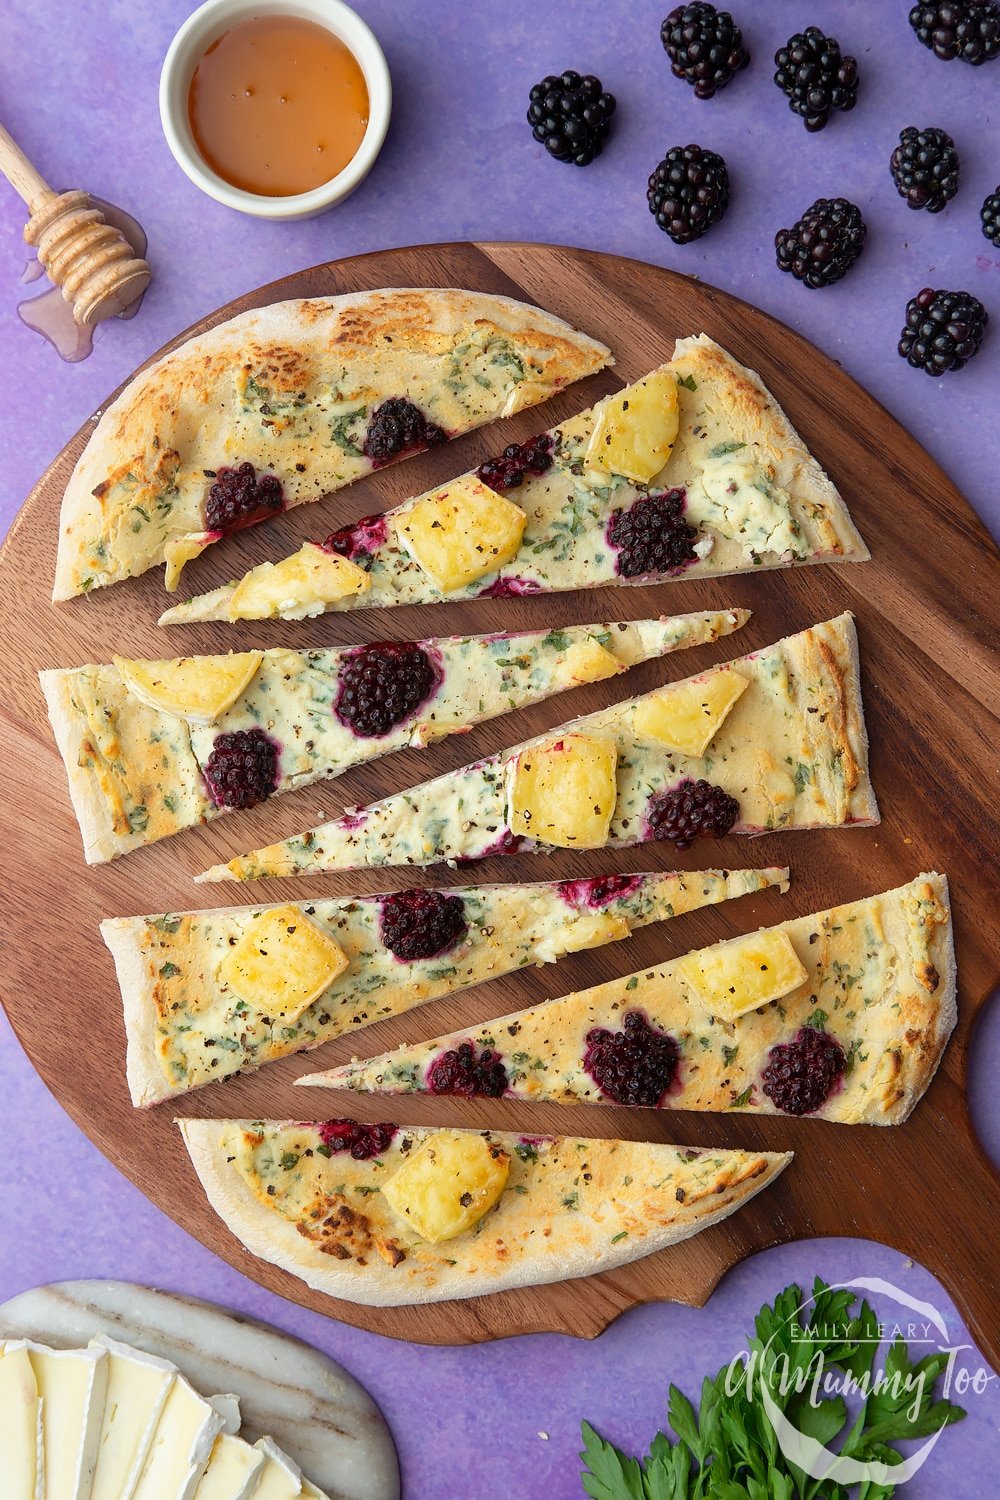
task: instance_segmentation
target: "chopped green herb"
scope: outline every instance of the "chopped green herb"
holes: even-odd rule
[[[899,1335],[886,1353],[883,1371],[873,1369],[881,1335],[878,1318],[865,1300],[855,1313],[856,1295],[851,1289],[834,1289],[817,1277],[808,1308],[798,1285],[789,1286],[770,1304],[764,1304],[741,1347],[757,1354],[756,1373],[786,1421],[830,1450],[839,1437],[839,1456],[860,1463],[880,1462],[890,1468],[903,1460],[894,1443],[931,1436],[966,1416],[964,1410],[943,1398],[935,1399],[935,1385],[948,1366],[949,1354],[941,1350],[912,1362],[906,1342]],[[657,1432],[643,1461],[626,1455],[583,1422],[582,1488],[594,1500],[848,1500],[848,1492],[862,1500],[892,1500],[898,1486],[867,1481],[858,1488],[829,1479],[811,1480],[786,1459],[759,1395],[749,1388],[745,1370],[733,1381],[743,1362],[738,1355],[703,1383],[698,1411],[675,1385],[669,1389],[668,1418],[672,1433]],[[856,1416],[840,1395],[815,1400],[809,1376],[819,1360],[819,1370],[861,1386],[861,1404]]]

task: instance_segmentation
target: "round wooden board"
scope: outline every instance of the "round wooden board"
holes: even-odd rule
[[[752,307],[702,283],[634,261],[550,246],[485,244],[428,246],[378,253],[307,270],[239,299],[182,336],[271,301],[389,286],[456,286],[503,293],[537,302],[612,345],[617,369],[573,388],[543,408],[376,475],[353,489],[212,549],[184,578],[193,591],[216,586],[246,566],[460,472],[503,444],[559,420],[671,356],[675,337],[704,330],[760,374],[838,485],[875,556],[870,564],[799,569],[717,581],[344,615],[270,627],[205,625],[165,635],[155,624],[164,603],[160,573],[54,608],[49,601],[61,493],[92,426],[88,421],[35,487],[0,553],[0,741],[6,780],[0,827],[8,874],[0,966],[4,1004],[23,1045],[49,1088],[106,1156],[185,1229],[256,1281],[304,1305],[389,1336],[431,1343],[468,1342],[545,1329],[592,1337],[629,1305],[666,1297],[701,1306],[724,1272],[751,1251],[811,1234],[871,1237],[921,1262],[945,1283],[987,1356],[1000,1365],[1000,1288],[993,1236],[997,1178],[972,1133],[964,1093],[975,1014],[1000,975],[995,942],[995,753],[1000,686],[991,631],[1000,617],[997,558],[983,526],[935,463],[869,395],[801,337]],[[817,1121],[403,1099],[392,1110],[398,1120],[795,1150],[796,1160],[776,1185],[722,1224],[678,1246],[589,1280],[419,1308],[370,1309],[330,1300],[246,1253],[206,1203],[173,1123],[174,1108],[133,1111],[125,1088],[123,1022],[113,966],[97,932],[100,917],[277,898],[271,890],[195,886],[189,877],[213,863],[308,826],[345,805],[364,803],[611,701],[622,689],[595,684],[421,753],[413,750],[105,865],[87,870],[36,678],[38,668],[108,660],[112,651],[141,656],[271,645],[307,646],[652,615],[739,604],[753,608],[753,620],[739,636],[631,673],[630,694],[746,651],[849,608],[858,616],[873,776],[884,820],[879,828],[781,835],[699,846],[678,857],[661,845],[619,854],[488,860],[461,876],[483,882],[565,877],[613,868],[791,863],[793,889],[698,912],[619,944],[514,976],[198,1093],[176,1105],[177,1114],[290,1118],[348,1109],[340,1096],[304,1097],[291,1080],[314,1068],[484,1019],[748,929],[887,889],[935,867],[951,877],[960,978],[960,1023],[932,1087],[905,1127],[849,1129]],[[291,899],[412,884],[412,872],[376,872],[282,883]],[[386,1105],[352,1095],[350,1112],[379,1119]],[[450,872],[437,868],[427,880],[447,885]]]

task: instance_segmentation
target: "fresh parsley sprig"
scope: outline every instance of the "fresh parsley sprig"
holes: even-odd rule
[[[866,1300],[854,1311],[857,1298],[849,1289],[834,1289],[817,1277],[806,1318],[801,1289],[792,1284],[756,1314],[754,1336],[746,1342],[755,1381],[762,1382],[778,1408],[798,1430],[830,1448],[838,1439],[840,1455],[894,1467],[903,1460],[894,1443],[928,1436],[966,1416],[963,1409],[933,1394],[948,1359],[942,1352],[912,1362],[906,1342],[899,1336],[886,1353],[883,1382],[875,1382],[872,1369],[879,1344],[879,1322]],[[644,1460],[625,1455],[583,1422],[583,1489],[594,1500],[850,1500],[891,1500],[898,1486],[870,1482],[851,1488],[830,1479],[814,1480],[784,1457],[762,1401],[726,1366],[703,1383],[698,1412],[676,1386],[669,1387],[668,1421],[675,1437],[657,1433]],[[851,1376],[867,1393],[850,1428],[848,1408],[841,1395],[817,1399],[808,1375],[818,1368]]]

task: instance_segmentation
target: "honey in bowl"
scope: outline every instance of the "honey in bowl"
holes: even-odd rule
[[[205,162],[222,178],[243,191],[270,197],[293,196],[322,186],[346,167],[359,149],[369,121],[369,99],[364,74],[355,56],[336,36],[315,22],[286,14],[253,18],[233,26],[210,46],[196,66],[189,89],[188,114],[194,141]]]

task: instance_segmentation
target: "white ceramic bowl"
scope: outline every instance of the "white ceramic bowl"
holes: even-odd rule
[[[171,153],[186,175],[203,191],[222,204],[247,214],[274,220],[298,220],[318,215],[349,196],[368,174],[382,147],[391,115],[391,84],[387,63],[379,43],[368,25],[342,0],[207,0],[180,26],[167,51],[160,76],[159,105],[162,125]],[[356,154],[341,172],[322,185],[303,193],[279,197],[255,194],[233,186],[211,169],[197,149],[188,120],[188,93],[194,69],[209,46],[226,31],[242,21],[266,15],[291,15],[316,22],[341,40],[356,57],[366,80],[370,106],[368,127]]]

